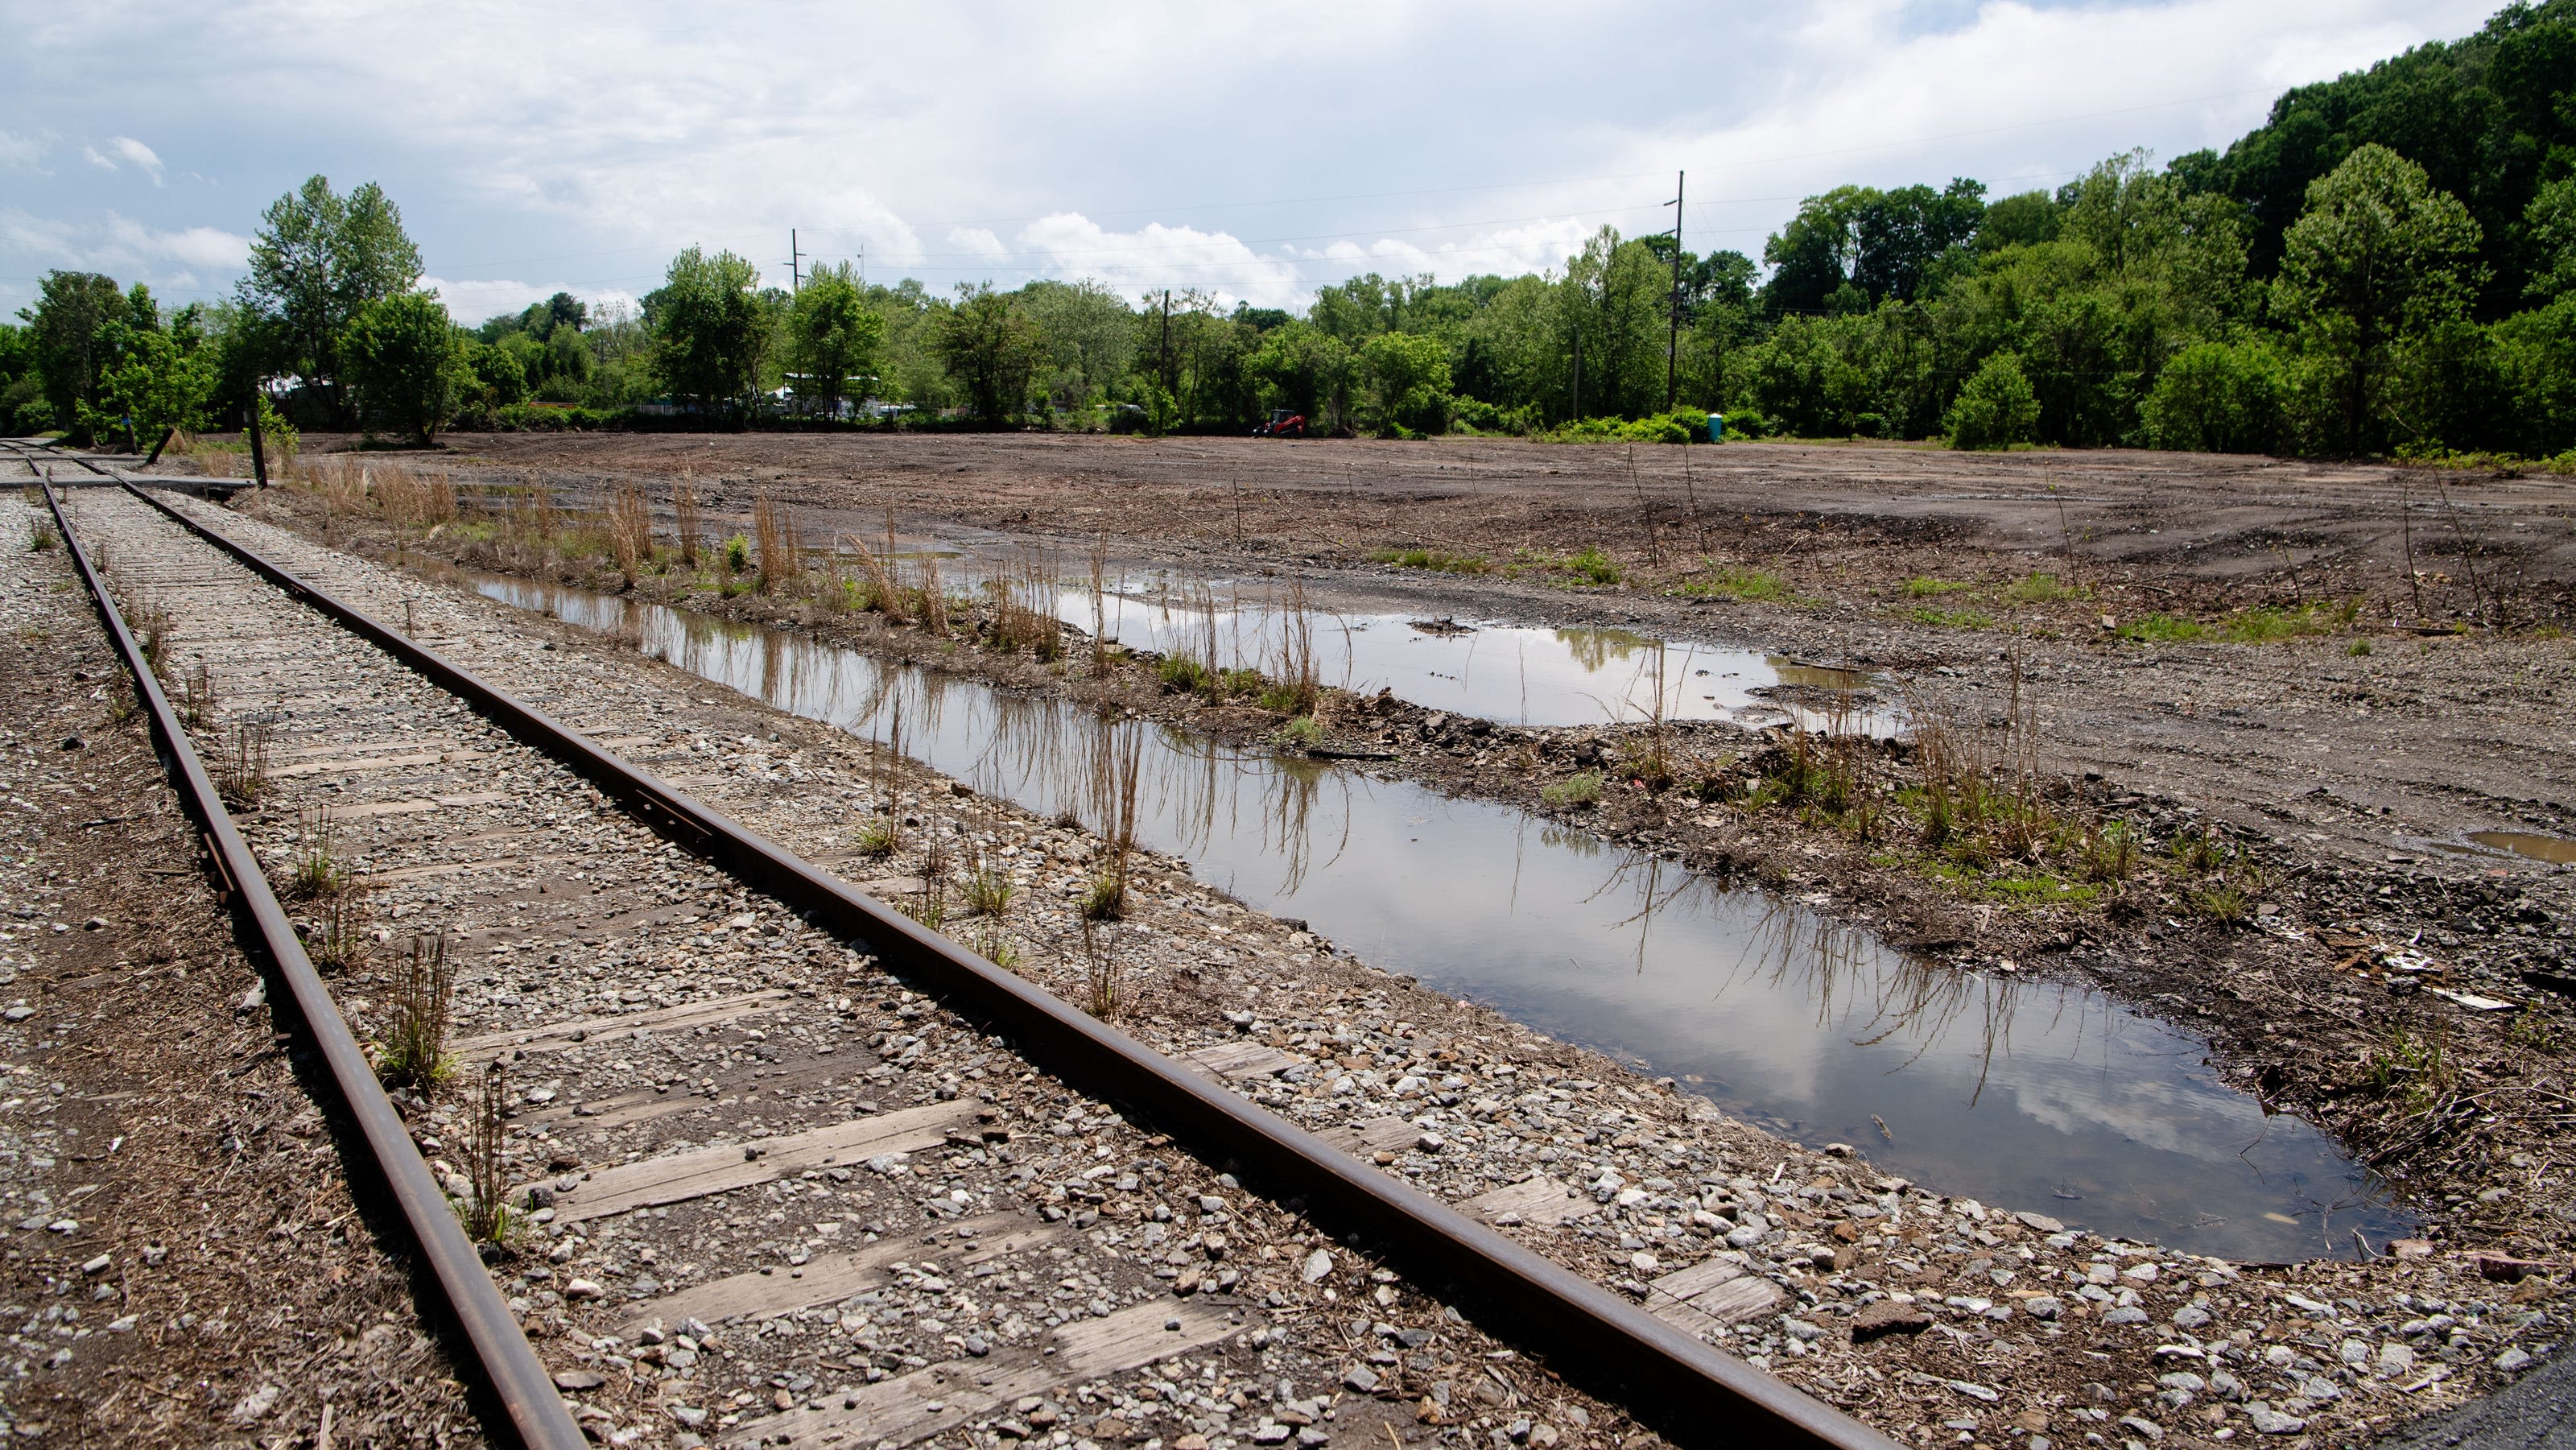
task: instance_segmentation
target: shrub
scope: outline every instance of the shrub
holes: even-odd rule
[[[2039,403],[2016,355],[2008,351],[1991,354],[1961,390],[1944,419],[1952,449],[1999,449],[2034,440],[2039,416]]]
[[[2206,341],[2186,349],[2166,364],[2140,410],[2146,433],[2155,447],[2181,450],[2250,453],[2268,451],[2275,445],[2282,404],[2282,370],[2276,354],[2259,342],[2236,345]]]

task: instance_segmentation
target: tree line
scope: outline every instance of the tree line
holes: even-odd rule
[[[593,309],[565,294],[466,330],[419,284],[420,261],[392,202],[370,184],[340,197],[319,176],[269,208],[234,299],[170,311],[98,274],[54,272],[19,327],[0,329],[0,423],[139,442],[239,412],[261,379],[296,379],[288,410],[307,425],[429,437],[454,424],[513,427],[553,417],[667,419],[683,427],[846,423],[1240,431],[1285,408],[1319,431],[1403,437],[1462,431],[1683,440],[1713,411],[1738,435],[1942,438],[1961,448],[2038,444],[2328,453],[2485,450],[2547,457],[2576,442],[2576,0],[2499,11],[2477,34],[2282,95],[2263,124],[2228,147],[2154,166],[2142,152],[2112,156],[2064,187],[1989,199],[1980,183],[1838,188],[1809,199],[1755,259],[1602,228],[1559,268],[1520,277],[1358,277],[1319,288],[1300,315],[1180,289],[1125,296],[1095,281],[963,285],[947,296],[825,265],[782,290],[733,252],[682,251],[638,308]]]

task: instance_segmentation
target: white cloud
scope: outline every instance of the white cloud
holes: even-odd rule
[[[24,170],[35,170],[48,144],[48,138],[40,134],[20,134],[0,129],[0,167]]]
[[[1663,227],[1673,170],[1690,170],[1689,243],[1754,253],[1805,196],[1837,184],[1989,179],[1999,191],[2063,180],[2110,153],[2143,143],[2167,156],[2241,135],[2280,90],[2478,26],[2498,0],[2097,0],[2061,6],[2018,0],[1819,0],[1809,7],[1640,0],[1581,18],[1516,0],[1466,13],[1431,0],[1322,0],[1297,13],[1143,0],[1110,11],[1015,11],[1006,25],[976,7],[747,7],[726,27],[668,0],[604,9],[567,45],[555,10],[514,1],[213,8],[126,0],[134,23],[109,32],[17,0],[0,0],[22,59],[52,75],[106,75],[109,61],[160,62],[166,81],[144,90],[100,81],[0,94],[0,166],[34,172],[58,128],[112,139],[81,149],[92,162],[11,190],[25,216],[90,217],[130,201],[112,172],[186,176],[221,166],[222,183],[151,192],[155,264],[209,274],[266,201],[312,173],[386,183],[461,315],[555,290],[506,279],[546,275],[579,294],[648,292],[681,246],[733,249],[784,284],[791,227],[808,257],[864,260],[872,280],[915,275],[939,293],[960,281],[1097,276],[1130,295],[1169,284],[1283,306],[1354,270],[1509,273],[1553,268],[1604,220],[1631,234]],[[1319,34],[1333,37],[1331,64],[1298,63]],[[163,137],[164,158],[127,131]]]
[[[38,265],[105,272],[120,278],[193,290],[209,280],[207,274],[237,273],[247,262],[250,238],[209,226],[159,229],[112,211],[96,222],[68,222],[9,208],[0,210],[0,255],[15,255]]]
[[[83,157],[94,166],[112,172],[131,166],[148,174],[156,187],[162,184],[164,167],[158,155],[141,141],[120,135],[110,141],[105,153],[92,146],[83,145]]]

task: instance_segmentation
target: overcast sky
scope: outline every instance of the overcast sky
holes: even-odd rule
[[[15,313],[48,268],[102,270],[176,302],[228,294],[264,206],[311,174],[388,188],[452,312],[470,322],[564,288],[595,299],[640,297],[682,245],[735,249],[784,285],[792,226],[806,253],[945,290],[962,281],[1097,277],[1130,294],[1165,285],[1296,308],[1321,284],[1356,272],[1513,273],[1550,268],[1605,222],[1630,235],[1666,228],[1675,170],[1688,170],[1685,244],[1753,254],[1805,196],[1835,185],[1981,179],[1994,195],[2063,182],[2114,151],[2144,145],[2162,159],[2241,135],[2280,91],[2478,27],[2497,0],[2185,0],[2130,4],[1816,0],[1806,4],[1328,4],[558,5],[0,0],[15,64],[0,106],[0,310]]]

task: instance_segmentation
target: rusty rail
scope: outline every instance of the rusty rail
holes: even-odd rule
[[[209,852],[304,1022],[439,1288],[519,1443],[531,1450],[581,1450],[587,1443],[472,1246],[305,951],[113,600],[74,531],[50,480],[42,488],[72,562],[129,672],[174,786],[203,829]]]
[[[1472,1311],[1487,1330],[1543,1356],[1550,1366],[1683,1445],[1784,1445],[1836,1450],[1898,1450],[1895,1441],[1658,1319],[1610,1292],[1193,1073],[801,859],[429,649],[120,478],[128,491],[287,592],[460,697],[524,743],[552,756],[677,840],[830,929],[865,944],[888,967],[1001,1036],[1045,1070],[1169,1132],[1204,1160],[1227,1168],[1281,1200],[1299,1200],[1318,1223],[1363,1240],[1416,1281]]]

